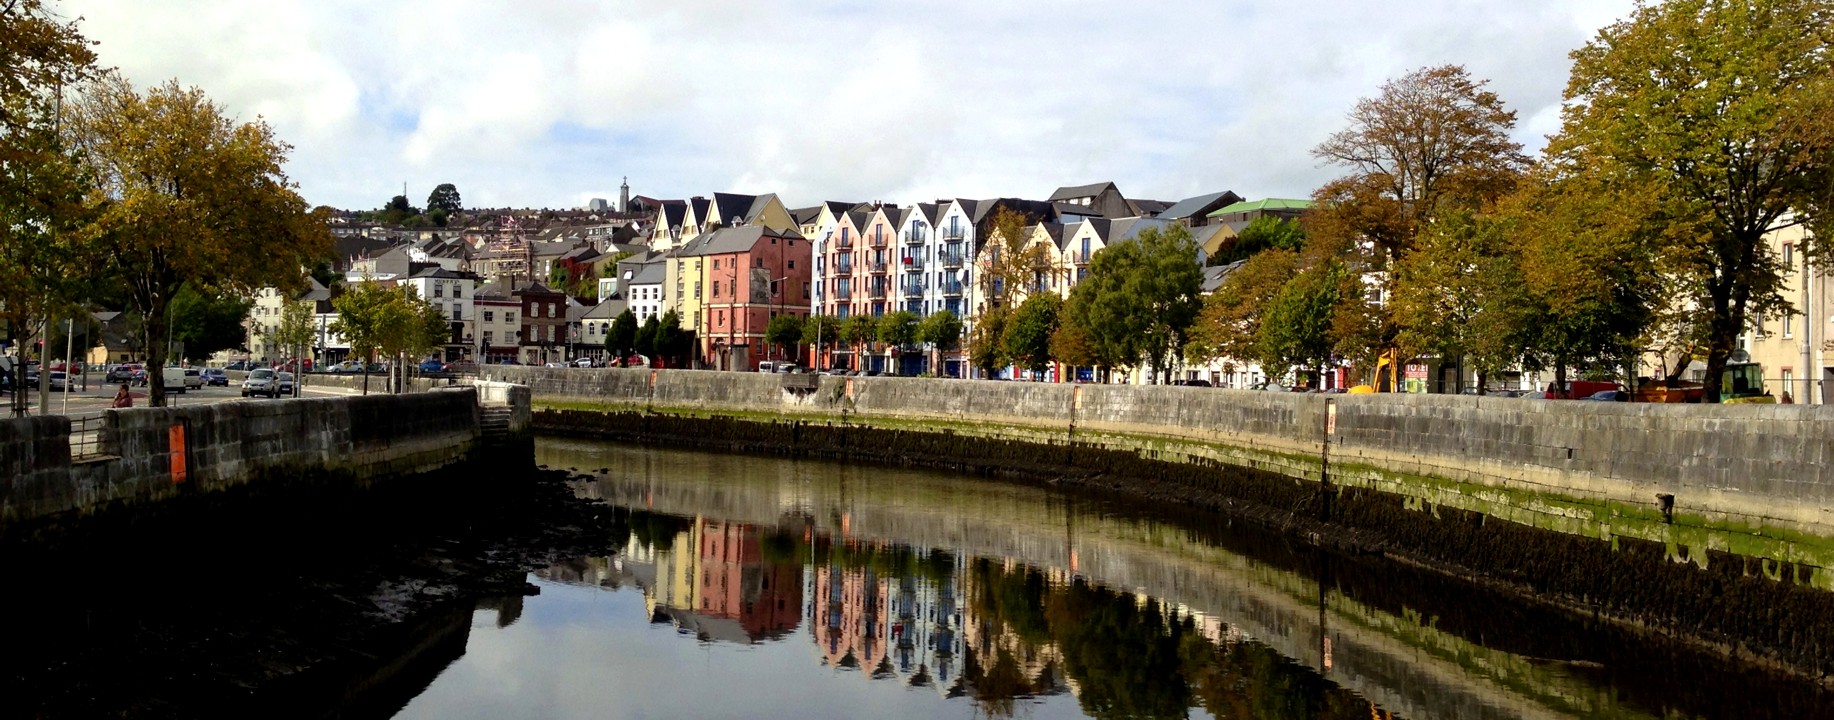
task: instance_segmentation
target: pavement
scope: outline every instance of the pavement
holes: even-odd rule
[[[86,391],[78,384],[68,393],[52,389],[48,415],[69,415],[74,421],[99,416],[104,411],[111,408],[118,385],[97,382],[92,379]],[[239,383],[226,387],[209,387],[168,394],[168,406],[185,407],[190,405],[226,402],[267,402],[267,398],[242,398]],[[360,394],[362,391],[335,387],[315,387],[308,384],[302,390],[302,397],[342,396]],[[146,407],[148,388],[131,386],[130,391],[135,407]],[[11,393],[0,394],[0,418],[11,417],[13,398]],[[29,412],[33,415],[40,415],[38,403],[40,395],[38,390],[28,389]]]

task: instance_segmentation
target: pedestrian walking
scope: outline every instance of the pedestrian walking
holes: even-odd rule
[[[133,404],[131,395],[128,384],[122,383],[119,387],[112,404],[112,408],[131,408]]]

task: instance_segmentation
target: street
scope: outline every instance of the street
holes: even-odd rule
[[[98,416],[111,407],[118,384],[100,383],[92,376],[88,390],[74,389],[67,394],[57,390],[51,391],[49,408],[52,415],[67,415],[74,421]],[[207,387],[180,393],[168,393],[168,406],[176,407],[232,401],[270,401],[266,398],[241,398],[239,383],[226,387]],[[316,397],[361,394],[357,391],[335,387],[316,387],[308,385],[303,390],[303,397]],[[130,387],[135,408],[147,407],[147,387]],[[30,406],[30,414],[38,415],[39,390],[28,389],[26,393]],[[10,413],[12,395],[0,395],[0,413]]]

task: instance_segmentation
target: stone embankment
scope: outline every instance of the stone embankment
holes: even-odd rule
[[[1704,564],[1710,550],[1775,561],[1765,571],[1834,589],[1834,534],[1834,427],[1834,408],[1804,406],[1624,404],[1437,395],[1313,395],[1179,387],[1083,385],[926,379],[820,377],[805,385],[778,375],[674,370],[552,369],[491,366],[485,378],[529,385],[537,406],[847,424],[1135,452],[1146,459],[1213,462],[1268,471],[1314,482],[1320,480],[1329,402],[1336,406],[1334,432],[1329,438],[1329,481],[1335,486],[1374,489],[1409,498],[1414,509],[1456,508],[1559,532],[1603,539],[1626,537],[1666,544],[1673,558]]]
[[[207,495],[234,488],[264,489],[306,483],[362,484],[381,478],[426,473],[470,460],[485,446],[529,441],[527,390],[483,382],[476,387],[399,395],[380,395],[112,410],[78,429],[62,415],[0,420],[0,535],[46,521],[60,522],[111,509],[134,508],[183,496]],[[488,438],[480,415],[513,402],[523,403],[491,426]]]

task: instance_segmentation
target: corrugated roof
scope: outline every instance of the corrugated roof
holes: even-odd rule
[[[1270,210],[1305,210],[1311,208],[1313,204],[1310,200],[1269,198],[1260,200],[1239,202],[1219,209],[1208,214],[1209,218],[1225,214]]]

